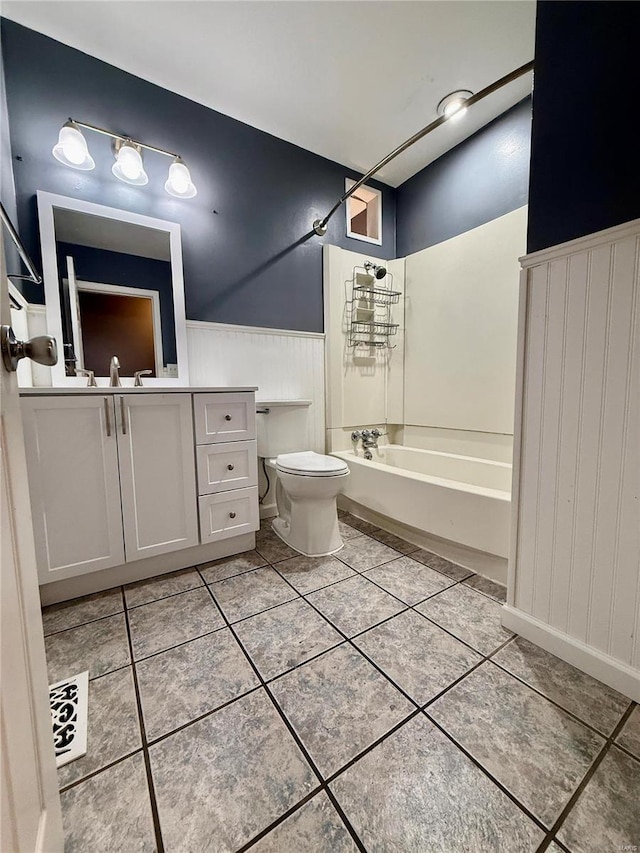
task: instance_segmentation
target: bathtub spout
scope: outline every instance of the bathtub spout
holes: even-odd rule
[[[364,459],[367,460],[372,460],[373,456],[371,450],[367,447],[364,452]]]

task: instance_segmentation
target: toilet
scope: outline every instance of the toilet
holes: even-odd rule
[[[257,403],[257,430],[258,456],[264,458],[268,467],[276,476],[276,496],[277,514],[272,523],[273,530],[283,541],[296,551],[307,556],[324,556],[338,552],[343,545],[338,525],[336,496],[343,490],[350,469],[342,459],[302,449],[308,445],[310,400]]]

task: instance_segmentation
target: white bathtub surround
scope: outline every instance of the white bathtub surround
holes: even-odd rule
[[[508,553],[509,538],[511,466],[507,463],[392,445],[374,452],[373,460],[367,461],[351,452],[339,452],[334,454],[346,460],[352,472],[344,491],[346,497],[380,515],[421,531],[426,535],[444,540],[505,559]]]
[[[403,444],[409,447],[447,452],[497,461],[511,463],[513,454],[513,437],[511,433],[504,434],[434,427],[429,427],[406,424],[399,428],[394,443]]]
[[[403,422],[403,348],[404,301],[402,295],[398,304],[391,306],[391,318],[399,327],[391,342],[395,345],[393,349],[371,349],[349,347],[348,334],[354,267],[362,267],[368,255],[343,250],[336,246],[324,245],[323,250],[323,268],[326,344],[327,430],[351,429],[379,424]],[[404,260],[396,260],[384,264],[393,276],[393,291],[404,292]]]
[[[498,434],[512,434],[516,368],[519,256],[525,251],[527,208],[522,207],[465,233],[407,257],[405,276],[405,401],[403,422],[410,425]]]
[[[640,363],[640,219],[522,258],[519,371],[515,456],[512,540],[508,602],[502,623],[639,702],[640,698]]]

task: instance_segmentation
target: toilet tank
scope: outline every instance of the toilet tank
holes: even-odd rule
[[[309,450],[309,416],[311,400],[281,400],[277,401],[256,401],[257,445],[257,452],[259,457],[271,458],[283,453]]]

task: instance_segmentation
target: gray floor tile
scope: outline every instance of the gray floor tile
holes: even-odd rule
[[[215,630],[223,626],[224,622],[205,587],[192,590],[135,608],[129,612],[129,620],[134,656],[138,660]]]
[[[139,753],[61,793],[61,800],[66,853],[151,853],[156,850],[155,837],[143,756]]]
[[[416,609],[453,634],[485,655],[491,653],[514,634],[501,626],[501,606],[487,597],[459,584],[418,605]]]
[[[117,588],[48,606],[43,609],[42,617],[45,636],[63,630],[77,626],[124,611],[121,588]]]
[[[465,678],[430,706],[427,712],[547,826],[551,826],[560,813],[603,745],[605,740],[489,661]]]
[[[271,685],[272,692],[323,775],[329,776],[412,712],[414,706],[406,699],[351,646],[343,645],[277,679]]]
[[[88,669],[90,679],[97,677],[124,666],[131,662],[124,614],[120,613],[46,637],[45,642],[49,682],[54,683]]]
[[[132,608],[166,597],[196,588],[204,584],[195,567],[143,580],[124,587],[127,607]]]
[[[259,681],[228,627],[141,661],[136,665],[147,739],[152,740],[235,698],[259,685]]]
[[[369,853],[493,853],[532,853],[544,837],[540,829],[453,744],[426,719],[421,714],[403,726],[336,779],[330,786]]]
[[[277,571],[284,577],[302,594],[308,593],[320,588],[344,579],[356,576],[356,572],[334,557],[330,556],[322,557],[309,557],[301,555],[278,563]]]
[[[342,636],[308,604],[300,599],[279,606],[238,623],[235,628],[239,638],[248,652],[264,679],[268,680],[338,644],[343,641]]]
[[[251,848],[256,853],[355,853],[358,849],[325,792],[320,792]]]
[[[636,706],[627,721],[624,727],[616,739],[616,742],[640,759],[640,706]]]
[[[630,700],[597,680],[521,637],[517,637],[493,658],[494,662],[511,672],[590,725],[607,735],[611,733],[630,704]]]
[[[274,563],[298,555],[296,551],[281,540],[271,528],[271,523],[267,529],[256,532],[256,551],[270,563]]]
[[[406,611],[355,638],[354,643],[419,704],[424,704],[448,686],[483,658],[414,611]]]
[[[404,604],[379,588],[362,576],[357,576],[324,588],[307,596],[308,600],[324,614],[337,628],[348,636],[352,636],[405,609]]]
[[[475,574],[464,581],[465,584],[501,603],[506,603],[506,587],[479,574]]]
[[[279,575],[272,567],[264,567],[229,578],[211,585],[210,588],[227,619],[232,622],[251,616],[266,609],[296,598],[298,594]]]
[[[606,755],[557,833],[557,838],[574,853],[598,853],[638,849],[640,841],[640,809],[638,799],[640,788],[640,763],[612,746]]]
[[[232,851],[243,845],[313,790],[319,783],[264,690],[258,690],[149,748],[161,827],[166,851]]]
[[[340,518],[338,520],[338,525],[340,534],[343,540],[346,540],[361,535],[361,531],[358,530],[350,525],[345,521]]]
[[[380,529],[377,525],[371,523],[357,517],[350,513],[348,513],[340,519],[351,527],[365,534],[370,534]]]
[[[206,583],[210,584],[247,571],[267,565],[267,560],[254,550],[243,553],[205,564],[199,566],[200,571]]]
[[[358,571],[363,571],[393,560],[399,556],[395,550],[366,535],[361,535],[352,539],[346,540],[344,546],[338,553],[339,559]]]
[[[142,745],[135,692],[131,667],[126,667],[91,681],[89,685],[88,706],[87,754],[58,769],[58,785],[62,787],[82,778],[130,753],[140,749]]]
[[[427,550],[420,549],[412,554],[413,559],[427,565],[445,575],[459,581],[472,576],[474,572],[467,568],[459,565]]]
[[[380,528],[370,533],[372,537],[386,545],[393,548],[403,554],[409,554],[420,549],[415,545],[388,531],[387,531]]]
[[[455,583],[452,579],[447,578],[430,568],[412,559],[408,556],[404,556],[365,572],[364,577],[368,578],[407,604],[413,605],[439,592]]]

